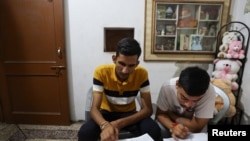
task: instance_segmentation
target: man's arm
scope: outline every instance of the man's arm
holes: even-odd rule
[[[100,107],[102,100],[102,93],[100,92],[95,92],[94,90],[93,94],[93,98],[90,112],[92,119],[99,125],[100,125],[106,121],[103,117],[101,113],[100,112]]]
[[[117,139],[118,135],[118,130],[119,130],[127,126],[135,123],[146,117],[147,117],[151,116],[153,111],[152,106],[151,97],[150,93],[141,93],[141,109],[136,113],[130,116],[118,119],[107,124],[102,130],[101,136],[102,140],[109,140],[109,141]],[[93,96],[93,100],[91,110],[91,116],[96,123],[101,126],[102,124],[106,122],[99,110],[101,104],[102,98],[102,94],[98,93],[99,92],[94,92]]]
[[[133,115],[118,119],[119,120],[113,121],[111,123],[112,125],[119,129],[123,128],[129,125],[131,125],[145,118],[146,117],[148,117],[152,115],[153,111],[152,107],[151,96],[149,92],[147,93],[141,93],[141,109],[137,112],[134,114]]]
[[[118,137],[119,132],[117,128],[110,123],[104,119],[100,111],[100,107],[102,100],[102,93],[100,92],[95,92],[94,90],[93,95],[93,99],[90,113],[93,120],[99,125],[101,130],[102,130],[100,136],[102,141],[115,141],[119,138]]]
[[[179,118],[180,121],[181,119],[181,124],[182,124],[188,128],[190,132],[196,133],[197,132],[201,132],[202,130],[206,125],[210,119],[202,118],[193,117],[191,120],[187,118],[181,117],[170,111],[161,111],[158,107],[157,112],[157,119],[166,127],[170,129],[171,129],[174,122]]]
[[[186,126],[190,131],[191,132],[196,133],[201,132],[204,127],[208,124],[209,120],[210,119],[205,118],[201,118],[193,117],[191,120],[186,118],[182,118],[180,117],[183,123],[182,124]]]
[[[183,138],[183,139],[187,137],[189,130],[186,126],[181,123],[180,124],[176,122],[175,117],[177,120],[177,116],[170,111],[163,111],[159,108],[157,108],[157,110],[156,117],[159,122],[164,126],[169,129],[169,130],[172,134],[172,137],[176,139],[177,141],[177,138]]]
[[[173,112],[163,111],[159,108],[157,107],[156,115],[156,119],[165,127],[169,129],[171,129],[174,122],[174,119],[178,117],[176,115],[175,118],[172,118],[170,114]],[[174,116],[173,114],[172,116]]]

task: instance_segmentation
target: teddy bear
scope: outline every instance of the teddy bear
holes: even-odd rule
[[[223,44],[221,45],[220,45],[218,54],[217,55],[218,58],[226,58],[228,49],[228,45],[227,44]]]
[[[236,101],[235,97],[231,90],[231,82],[229,80],[221,79],[215,79],[211,80],[211,83],[219,88],[224,92],[226,93],[229,99],[230,103],[230,104],[229,108],[227,112],[224,116],[225,117],[231,117],[235,115],[236,113],[236,109],[235,105]],[[215,106],[214,114],[216,114],[223,108],[224,104],[223,100],[221,96],[217,95],[216,97]]]
[[[242,42],[240,41],[231,41],[229,44],[229,46],[228,51],[226,56],[227,58],[242,59],[246,56],[244,54],[245,52],[242,48]]]
[[[232,90],[237,90],[238,88],[239,87],[237,82],[236,81],[238,78],[238,74],[237,74],[240,69],[240,68],[242,65],[241,61],[237,60],[225,59],[215,59],[213,63],[215,64],[215,68],[213,72],[212,73],[212,79],[225,79],[231,81],[232,85]]]
[[[222,43],[219,47],[220,52],[217,54],[218,59],[219,58],[227,58],[227,52],[229,47],[229,43],[230,45],[231,41],[235,41],[238,40],[238,36],[237,32],[230,32],[226,31],[228,32],[224,32],[222,38]]]

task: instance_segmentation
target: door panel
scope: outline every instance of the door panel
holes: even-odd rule
[[[1,62],[0,75],[1,83],[4,84],[0,88],[1,95],[0,95],[3,112],[4,121],[11,123],[47,124],[70,124],[67,83],[66,60],[65,54],[64,39],[63,0],[1,0],[0,3],[0,56]]]

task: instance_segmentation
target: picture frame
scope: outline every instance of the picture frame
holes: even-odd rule
[[[230,17],[229,13],[230,10],[231,0],[210,0],[206,1],[200,0],[184,0],[180,1],[168,0],[145,0],[145,20],[144,43],[144,61],[181,61],[204,62],[210,62],[214,60],[215,53],[216,47],[217,49],[216,43],[216,39],[212,51],[204,50],[199,51],[191,50],[185,50],[180,46],[181,42],[180,35],[183,34],[197,34],[199,33],[200,25],[210,27],[204,23],[214,23],[217,29],[213,31],[217,32],[220,27],[226,23],[230,22]],[[178,9],[183,5],[195,5],[195,13],[193,13],[193,18],[197,19],[199,23],[194,27],[186,27],[178,26],[179,21],[179,17],[180,11]],[[207,5],[211,5],[213,9],[218,7],[220,11],[218,16],[216,15],[214,19],[208,20],[203,19],[205,18],[199,19],[200,15],[199,10],[202,6],[206,7]],[[175,38],[174,49],[172,50],[165,50],[164,44],[159,41],[159,38]],[[174,35],[166,35],[166,33],[162,34],[165,31],[159,26],[166,24],[176,24],[176,30]],[[168,17],[162,12],[166,11],[168,6],[171,6],[173,9],[173,13],[172,17]],[[216,37],[212,31],[212,35],[209,34],[205,36],[211,36]],[[187,23],[191,22],[187,19]],[[206,46],[210,50],[210,46]],[[161,11],[162,16],[159,16]],[[183,32],[187,30],[189,32]],[[161,8],[157,6],[162,6]]]
[[[190,38],[188,34],[180,34],[180,50],[183,51],[188,51],[189,49],[189,39],[190,41],[189,37]]]
[[[194,51],[202,51],[203,46],[202,48],[203,35],[193,34],[191,34],[190,37],[189,46],[189,50]]]

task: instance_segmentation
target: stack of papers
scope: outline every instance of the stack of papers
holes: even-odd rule
[[[148,134],[144,134],[144,135],[137,137],[126,139],[122,139],[117,141],[154,141]]]
[[[183,139],[178,139],[178,141],[208,141],[208,137],[207,133],[192,133],[187,137],[189,138]],[[117,140],[120,141],[154,141],[148,134],[144,134],[144,135],[137,137],[125,139]],[[164,138],[163,141],[175,141],[175,139],[171,138]]]
[[[189,138],[183,139],[178,139],[178,141],[208,141],[208,137],[207,133],[192,133],[187,137]],[[163,139],[163,141],[175,141],[175,139],[171,138],[165,138],[167,139]]]

